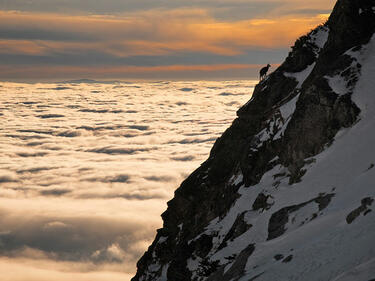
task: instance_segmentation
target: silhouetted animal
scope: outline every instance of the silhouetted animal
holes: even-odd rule
[[[267,74],[268,71],[271,66],[270,64],[267,64],[267,66],[262,68],[260,71],[260,80],[264,80],[262,79],[266,78]]]

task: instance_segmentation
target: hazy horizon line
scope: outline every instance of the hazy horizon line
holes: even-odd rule
[[[241,77],[237,78],[231,77],[226,78],[207,78],[203,79],[185,78],[156,79],[147,78],[131,79],[133,78],[127,79],[107,79],[85,78],[54,80],[49,80],[43,79],[39,80],[33,79],[29,79],[22,80],[24,79],[4,80],[0,79],[0,83],[31,84],[54,84],[65,83],[76,84],[83,83],[81,84],[88,83],[99,83],[97,84],[104,83],[112,84],[119,83],[147,83],[170,82],[187,82],[210,81],[218,81],[216,82],[225,81],[256,81],[260,79],[257,77],[247,77],[249,78]]]

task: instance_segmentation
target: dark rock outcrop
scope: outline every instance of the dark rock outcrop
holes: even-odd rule
[[[346,218],[347,223],[350,224],[351,224],[362,212],[364,216],[373,210],[369,209],[369,206],[371,206],[374,200],[373,198],[368,197],[361,199],[361,206],[360,206],[348,214]]]
[[[309,204],[314,204],[312,203],[318,204],[318,210],[320,211],[327,207],[332,198],[335,194],[328,194],[326,195],[322,194],[318,197],[303,203],[296,205],[285,207],[274,213],[271,217],[269,221],[268,230],[268,236],[267,240],[271,240],[280,236],[286,231],[285,226],[288,223],[290,214],[297,211],[303,207]],[[316,213],[312,213],[310,217],[305,218],[305,221],[311,220],[317,217]]]
[[[268,200],[273,197],[270,195],[266,195],[263,193],[259,193],[252,206],[253,210],[262,210],[262,211],[270,208],[273,205],[270,203],[268,203]]]
[[[254,252],[255,248],[253,244],[250,244],[250,245],[240,252],[238,256],[233,264],[228,271],[225,272],[225,266],[223,266],[213,274],[211,274],[207,280],[208,281],[218,281],[216,280],[226,281],[237,280],[242,277],[246,263],[247,260],[250,255]]]

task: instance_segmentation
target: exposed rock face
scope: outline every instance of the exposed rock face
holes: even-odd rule
[[[285,225],[288,223],[290,214],[297,212],[301,208],[311,204],[315,203],[319,205],[318,207],[319,211],[320,211],[327,207],[330,201],[334,194],[330,194],[326,195],[321,195],[314,199],[301,203],[297,205],[289,206],[285,207],[274,213],[272,215],[269,221],[268,230],[268,236],[267,240],[271,240],[280,236],[286,231]],[[310,221],[317,217],[317,213],[313,213],[305,217],[301,224],[302,226],[306,222]]]
[[[322,156],[328,153],[327,159],[341,159],[345,156],[335,151],[335,141],[344,129],[350,130],[365,120],[369,120],[370,113],[361,117],[362,109],[353,99],[366,84],[362,83],[363,65],[369,56],[374,55],[370,49],[375,27],[375,4],[373,0],[339,0],[336,5],[328,22],[297,40],[284,63],[266,79],[257,85],[250,101],[237,111],[238,117],[231,126],[216,142],[207,160],[181,184],[162,216],[164,223],[163,228],[158,230],[155,240],[137,264],[138,270],[132,281],[161,280],[179,281],[193,280],[330,280],[346,271],[375,256],[375,246],[368,247],[351,260],[347,258],[337,261],[346,250],[331,241],[346,231],[339,226],[340,220],[348,221],[347,227],[355,225],[357,216],[368,210],[369,201],[362,202],[361,207],[355,209],[368,190],[359,183],[369,176],[375,183],[374,169],[363,169],[350,177],[346,174],[350,160],[362,163],[367,156],[337,161],[332,164]],[[375,223],[366,225],[375,234]],[[349,208],[343,218],[340,208]],[[329,173],[331,167],[342,174]],[[367,65],[365,73],[371,73],[371,67]],[[350,231],[341,240],[350,239]],[[355,154],[355,147],[351,146],[350,153]],[[350,143],[352,136],[342,140]],[[374,214],[367,212],[366,220]],[[367,240],[363,238],[360,249]],[[337,224],[329,223],[331,219]]]
[[[362,215],[367,215],[368,213],[372,211],[373,210],[368,207],[371,206],[374,200],[373,198],[367,197],[368,198],[363,198],[361,201],[361,206],[350,212],[346,218],[347,223],[350,224],[362,213],[364,214]]]

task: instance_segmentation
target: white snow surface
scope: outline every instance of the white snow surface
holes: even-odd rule
[[[301,182],[289,185],[287,175],[288,169],[279,165],[264,174],[259,184],[251,187],[242,186],[239,190],[240,196],[224,218],[216,218],[209,224],[204,233],[215,235],[211,252],[211,261],[217,260],[229,270],[231,263],[226,257],[239,253],[251,243],[255,243],[255,250],[248,260],[244,275],[239,281],[246,281],[258,275],[256,281],[269,281],[273,280],[284,281],[328,281],[366,281],[375,278],[375,211],[360,215],[349,225],[346,220],[347,215],[361,205],[361,199],[368,197],[375,198],[375,167],[375,147],[375,35],[370,42],[363,50],[360,55],[362,66],[360,79],[356,85],[352,98],[361,110],[359,120],[353,127],[341,130],[336,136],[333,144],[321,153],[315,156],[312,162],[304,167],[307,171]],[[272,214],[283,208],[307,202],[322,194],[335,194],[329,205],[320,211],[316,203],[312,202],[295,212],[290,214],[284,235],[268,241],[268,223]],[[253,224],[250,229],[232,241],[227,241],[227,247],[218,250],[219,246],[237,218],[244,211],[246,223]],[[252,211],[252,205],[259,192],[272,195],[274,203],[268,211]],[[291,261],[287,262],[278,261],[273,257],[278,254],[288,257],[292,255]],[[277,178],[273,176],[284,173],[284,175]],[[368,208],[374,209],[375,203]],[[313,214],[318,217],[311,219]],[[288,116],[290,111],[286,110]]]
[[[354,268],[347,271],[338,277],[331,281],[343,281],[364,280],[373,280],[375,275],[375,257],[374,259],[359,265]]]
[[[343,77],[339,74],[332,77],[326,77],[327,80],[330,87],[336,94],[341,95],[347,94],[349,91],[348,92],[347,82],[344,77]]]
[[[280,138],[283,136],[286,129],[289,123],[296,108],[296,104],[298,100],[299,96],[299,93],[298,95],[282,106],[280,108],[280,112],[282,116],[283,120],[283,125],[273,138],[275,140]]]
[[[293,98],[286,102],[281,106],[279,108],[268,122],[266,127],[257,134],[255,138],[258,140],[257,148],[261,147],[265,141],[271,140],[271,139],[275,140],[281,138],[283,135],[291,119],[296,107],[296,103],[298,99],[300,94],[298,94]]]
[[[354,48],[350,49],[343,54],[350,56],[353,60],[350,66],[333,76],[325,76],[332,91],[339,95],[344,95],[351,92],[353,89],[349,86],[348,85],[349,80],[354,76],[358,75],[360,71],[357,67],[358,63],[362,64],[364,59],[364,53],[366,52],[367,48],[366,47],[359,50],[357,51],[353,51]],[[350,71],[352,74],[348,76],[350,77],[345,77],[344,73]]]
[[[315,62],[313,63],[305,68],[305,69],[300,72],[293,73],[289,73],[285,72],[284,75],[284,76],[294,78],[298,83],[299,84],[295,87],[300,89],[303,83],[306,79],[311,73],[313,69],[315,66]]]
[[[284,120],[287,120],[294,112],[296,108],[296,103],[299,97],[299,95],[298,95],[292,99],[288,102],[282,105],[279,109],[282,116]]]
[[[329,28],[325,26],[320,26],[316,31],[315,33],[311,35],[311,39],[312,41],[318,49],[317,50],[317,55],[326,43],[328,39],[329,33]]]

